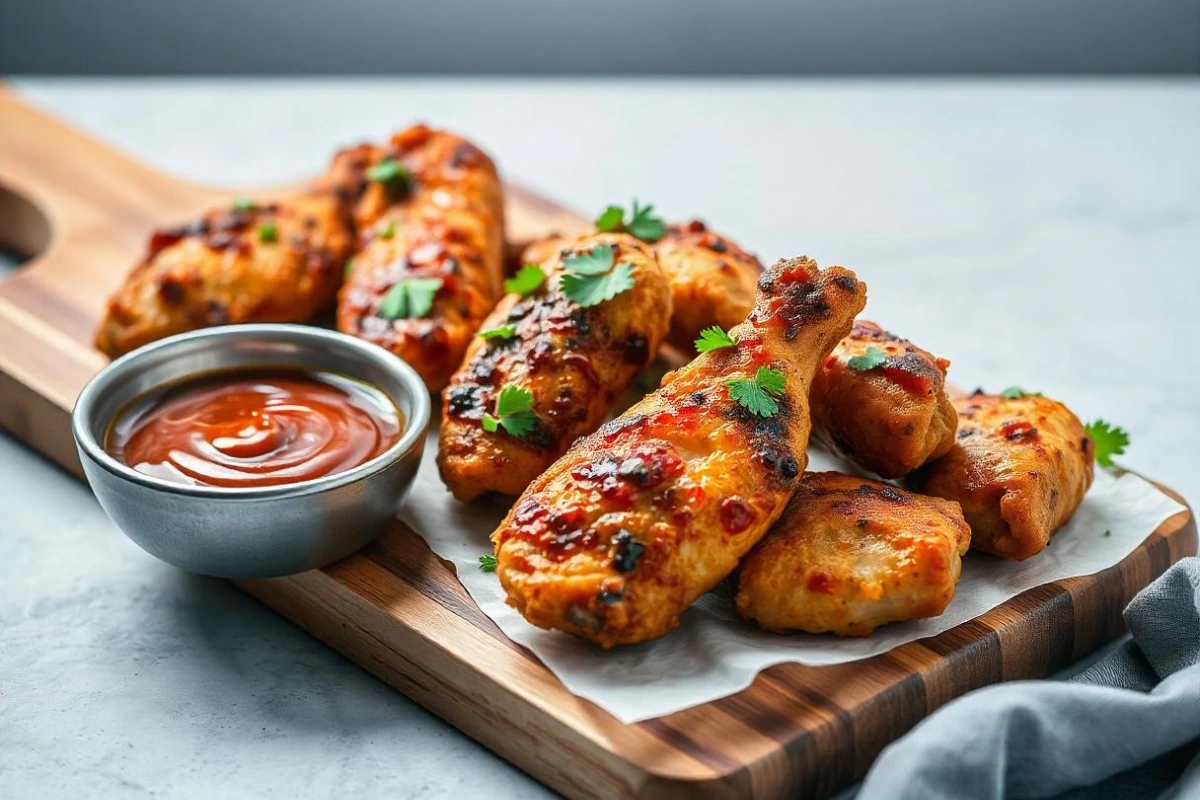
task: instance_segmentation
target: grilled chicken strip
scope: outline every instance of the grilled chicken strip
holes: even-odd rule
[[[916,491],[959,502],[972,531],[972,548],[1021,561],[1044,550],[1052,534],[1072,516],[1093,481],[1094,444],[1075,415],[1061,403],[1048,398],[1028,395],[1012,398],[978,393],[952,399],[959,417],[956,443],[948,454],[911,475],[907,484]]]
[[[825,448],[884,478],[897,478],[948,452],[954,443],[957,415],[945,389],[945,373],[950,363],[886,331],[873,322],[857,321],[850,335],[836,347],[814,379],[811,401],[814,439]]]
[[[529,486],[492,537],[498,553],[497,572],[511,604],[536,626],[561,630],[607,646],[650,640],[673,629],[688,605],[731,573],[741,556],[758,541],[784,509],[807,462],[805,450],[809,436],[808,394],[813,374],[864,306],[866,286],[841,266],[821,270],[807,257],[779,261],[760,282],[756,306],[748,319],[731,331],[737,346],[707,352],[665,378],[661,387],[622,415],[581,440]],[[751,402],[746,391],[759,386],[757,400],[771,396],[764,385],[780,389],[770,404]],[[751,413],[751,404],[767,416]]]
[[[302,322],[333,305],[345,262],[353,244],[350,197],[359,178],[352,155],[343,152],[313,190],[273,203],[256,204],[245,201],[209,212],[195,223],[153,232],[146,255],[111,299],[95,338],[96,348],[114,358],[151,341],[195,329],[227,323],[272,322]]]
[[[736,574],[736,606],[741,615],[776,633],[792,630],[862,637],[886,623],[941,615],[952,599],[961,573],[961,558],[970,543],[971,533],[957,502],[916,495],[883,483],[831,472],[805,474],[784,515],[742,562]]]
[[[671,303],[668,281],[649,246],[626,234],[590,234],[579,239],[544,263],[547,279],[537,291],[525,297],[513,293],[504,298],[483,323],[482,331],[497,331],[512,325],[512,337],[476,338],[469,347],[465,360],[445,391],[438,460],[440,476],[459,500],[470,500],[488,491],[517,496],[580,436],[594,431],[609,412],[615,400],[654,356],[669,326]],[[613,248],[613,264],[630,264],[635,286],[604,302],[584,309],[564,295],[559,284],[567,260],[605,246]],[[527,434],[518,437],[501,428],[489,433],[480,424],[485,413],[495,412],[500,389],[514,385],[531,391],[536,424]]]
[[[651,245],[670,281],[673,311],[668,341],[685,354],[694,353],[694,342],[704,328],[716,325],[729,329],[743,321],[753,307],[756,283],[764,270],[756,255],[746,251],[730,239],[711,231],[702,221],[668,225],[662,238]],[[531,244],[524,250],[523,263],[542,263],[553,256],[564,244],[563,237],[549,237]]]
[[[369,161],[368,183],[354,213],[359,232],[359,246],[339,297],[337,328],[387,348],[413,366],[433,392],[442,389],[459,365],[475,332],[500,297],[504,254],[503,212],[500,181],[491,159],[473,144],[453,134],[416,125],[394,135],[386,147],[362,149]],[[432,307],[427,306],[428,293],[434,293]]]

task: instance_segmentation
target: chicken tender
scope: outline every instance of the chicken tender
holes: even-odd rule
[[[841,266],[821,270],[808,258],[780,260],[759,283],[757,302],[749,318],[731,331],[736,345],[706,353],[664,378],[661,388],[581,441],[530,485],[492,536],[498,555],[497,573],[510,603],[536,626],[561,630],[607,646],[640,642],[668,633],[695,599],[724,579],[783,511],[806,465],[809,428],[808,395],[813,374],[837,342],[849,332],[854,317],[864,306],[866,286]]]
[[[742,322],[750,312],[754,302],[756,284],[763,271],[761,262],[730,239],[713,232],[701,221],[667,225],[663,237],[651,244],[664,271],[670,280],[673,309],[668,342],[685,354],[694,353],[694,343],[703,329],[715,325],[728,329]],[[564,237],[553,236],[531,243],[523,252],[522,263],[542,263],[553,256],[565,243]]]
[[[466,358],[445,391],[438,460],[441,477],[458,499],[467,501],[489,491],[517,496],[580,436],[594,431],[611,409],[614,401],[654,356],[669,326],[671,303],[669,284],[653,252],[643,242],[624,234],[590,234],[557,253],[545,262],[546,282],[530,295],[509,294],[484,321],[482,330],[492,332],[487,339],[478,336],[469,347]],[[600,247],[612,247],[614,264],[630,264],[633,287],[604,302],[584,308],[564,295],[560,285],[566,261]],[[496,410],[499,391],[513,385],[531,392],[535,423],[519,437],[501,427],[491,433],[480,425],[485,415]]]
[[[815,377],[811,399],[813,438],[825,448],[884,478],[897,478],[948,452],[955,442],[957,415],[945,389],[945,374],[950,363],[886,331],[874,323],[859,320],[848,337],[837,346]]]
[[[356,177],[352,159],[340,153],[331,170],[314,190],[274,203],[239,201],[229,207],[212,210],[192,224],[157,231],[150,237],[147,253],[111,299],[95,338],[96,348],[114,358],[151,341],[195,329],[229,323],[272,322],[302,322],[333,305],[353,240],[350,197]]]
[[[961,557],[968,550],[971,534],[958,503],[910,493],[887,484],[837,473],[806,473],[783,516],[742,562],[736,574],[736,606],[741,615],[776,633],[791,630],[862,637],[886,623],[941,615],[953,597],[961,571]]]
[[[972,531],[972,548],[1021,561],[1044,550],[1052,534],[1072,516],[1093,481],[1094,444],[1078,418],[1061,403],[1044,397],[1027,395],[1013,398],[977,393],[952,400],[959,416],[957,441],[948,454],[911,475],[908,484],[913,490],[959,502]]]
[[[338,300],[338,329],[385,347],[409,363],[433,391],[442,389],[461,362],[470,340],[500,297],[505,248],[500,180],[491,159],[471,143],[455,135],[418,125],[394,135],[386,147],[368,149],[367,185],[355,211],[360,243]]]

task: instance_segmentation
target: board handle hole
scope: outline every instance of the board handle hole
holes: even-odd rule
[[[49,219],[35,204],[5,186],[0,184],[0,275],[11,271],[45,251],[49,245],[52,231]]]

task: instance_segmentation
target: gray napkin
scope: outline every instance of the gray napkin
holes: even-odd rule
[[[1119,798],[1175,800],[1200,796],[1200,559],[1187,557],[1136,596],[1123,613],[1133,638],[1069,681],[1023,681],[994,686],[970,694],[945,706],[881,753],[864,782],[857,800],[969,798],[1061,798],[1072,800]]]

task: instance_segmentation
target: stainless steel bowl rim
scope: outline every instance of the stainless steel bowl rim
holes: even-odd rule
[[[320,493],[365,479],[398,461],[420,443],[426,432],[431,414],[429,393],[422,379],[410,365],[384,348],[337,331],[297,324],[238,324],[207,328],[175,335],[145,345],[111,362],[88,382],[78,396],[72,414],[72,432],[78,445],[90,459],[107,471],[125,479],[159,491],[199,498],[236,499],[240,501],[266,500]],[[301,482],[264,487],[232,488],[185,484],[146,475],[135,470],[110,455],[92,433],[91,416],[99,393],[106,388],[113,375],[155,352],[198,339],[228,340],[263,335],[322,343],[335,348],[350,348],[399,376],[410,391],[413,411],[399,440],[385,452],[352,469]],[[181,382],[201,374],[179,375]],[[291,366],[304,371],[306,365],[297,363]],[[111,423],[110,419],[103,422],[105,432]]]

